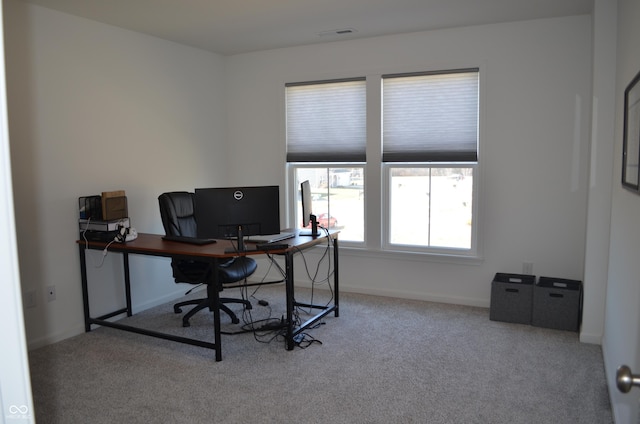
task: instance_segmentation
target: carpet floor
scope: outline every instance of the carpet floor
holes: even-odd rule
[[[244,423],[259,420],[260,424],[285,422],[318,423],[611,423],[612,417],[600,346],[580,343],[576,333],[489,320],[489,309],[347,293],[341,293],[340,317],[328,316],[292,351],[285,351],[283,337],[274,331],[222,336],[222,362],[214,362],[214,351],[103,327],[30,352],[30,363],[35,412],[37,423]],[[173,313],[171,303],[144,311],[121,321],[186,336],[212,340],[212,318],[210,313],[198,312],[187,329],[181,326],[181,315]],[[284,286],[272,286],[259,289],[251,298],[254,307],[246,321],[279,320],[284,312]],[[225,314],[220,321],[228,332],[239,330],[243,324],[233,326]],[[330,293],[315,290],[313,302],[329,301]],[[299,291],[297,301],[311,301],[310,290]],[[267,306],[257,305],[258,298],[268,302]],[[305,320],[305,311],[300,310],[300,319]]]

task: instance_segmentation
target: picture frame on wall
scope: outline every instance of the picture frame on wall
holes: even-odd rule
[[[639,166],[640,162],[640,83],[640,73],[639,71],[624,91],[624,117],[622,171],[622,186],[634,192],[640,192],[640,170]]]

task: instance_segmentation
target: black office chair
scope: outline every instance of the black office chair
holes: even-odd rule
[[[197,237],[197,226],[195,218],[195,194],[188,192],[170,192],[161,194],[158,198],[162,222],[167,235]],[[207,294],[211,290],[222,290],[224,284],[234,283],[245,279],[255,272],[257,265],[253,258],[243,257],[237,257],[221,263],[217,268],[219,287],[211,287],[211,283],[207,285]],[[210,281],[212,271],[210,263],[184,259],[172,258],[171,264],[174,278],[176,283],[202,284]],[[210,306],[207,298],[179,302],[174,305],[174,313],[181,313],[184,305],[197,305],[183,317],[183,327],[190,326],[189,319],[197,312]],[[233,323],[238,323],[240,319],[224,303],[243,303],[246,309],[253,309],[249,300],[228,298],[220,298],[220,309],[230,316]]]

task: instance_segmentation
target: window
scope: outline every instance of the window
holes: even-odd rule
[[[459,250],[472,251],[475,247],[475,233],[473,225],[474,207],[474,178],[477,165],[478,127],[478,69],[403,75],[383,75],[382,110],[383,118],[382,155],[385,171],[388,194],[387,231],[388,246],[434,250]]]
[[[324,226],[341,230],[340,238],[348,244],[355,242],[372,249],[403,250],[472,256],[476,254],[476,228],[479,115],[479,70],[475,68],[438,72],[381,75],[350,79],[286,84],[287,156],[291,194],[297,196],[298,211],[295,217],[297,227],[301,225],[299,187],[300,181],[309,180],[314,194],[314,211]],[[367,213],[364,206],[380,205],[376,213]],[[365,184],[365,173],[368,169],[375,176]],[[367,95],[374,99],[381,99],[380,106],[372,99],[367,112]],[[365,216],[371,217],[377,222],[365,223]],[[365,192],[372,196],[369,203],[365,203]],[[373,237],[366,237],[366,230],[375,233]],[[367,134],[367,129],[382,128]]]
[[[302,224],[299,188],[302,181],[309,180],[313,195],[313,210],[321,227],[339,229],[341,241],[364,242],[364,169],[363,164],[366,160],[366,94],[364,77],[347,80],[286,84],[287,148],[287,161],[290,165],[290,179],[293,183],[293,190],[297,195],[295,223],[299,228]]]

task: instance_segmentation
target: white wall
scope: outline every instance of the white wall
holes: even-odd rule
[[[591,16],[573,17],[426,32],[274,50],[233,56],[227,60],[230,116],[229,127],[230,155],[234,180],[245,182],[259,178],[285,186],[284,152],[284,82],[476,66],[481,67],[481,205],[480,220],[482,260],[477,263],[450,262],[370,250],[362,252],[341,250],[341,285],[348,290],[485,306],[489,306],[491,279],[496,272],[522,272],[522,261],[534,262],[534,274],[582,280],[584,263],[591,101]],[[602,297],[596,331],[602,333]],[[242,165],[242,172],[234,172]]]
[[[132,224],[142,232],[162,232],[156,197],[164,191],[192,189],[197,186],[224,184],[226,176],[225,117],[222,56],[12,0],[6,0],[5,17],[9,111],[17,233],[23,293],[34,289],[37,299],[37,307],[25,309],[25,322],[30,346],[34,347],[84,331],[77,246],[74,242],[78,236],[78,197],[118,189],[126,190]],[[185,290],[171,281],[169,263],[164,259],[137,259],[132,264],[132,277],[137,283],[134,289],[134,306],[145,307],[138,299],[160,301]],[[118,257],[109,255],[103,267],[97,270],[89,263],[99,295],[93,298],[96,311],[109,309],[123,290],[111,288],[114,278],[120,278],[121,265]],[[44,299],[47,285],[56,285],[57,300],[49,303]],[[102,254],[93,251],[92,261],[98,264]]]
[[[618,366],[624,364],[629,365],[635,373],[640,373],[640,336],[638,332],[640,325],[640,269],[639,255],[640,249],[640,227],[637,222],[640,215],[640,196],[622,188],[620,181],[621,171],[624,89],[640,69],[640,59],[637,46],[640,41],[640,29],[637,24],[640,17],[640,4],[635,0],[618,0],[618,31],[616,101],[616,121],[614,163],[614,177],[611,228],[611,239],[606,306],[605,333],[603,344],[605,363],[616,422],[625,423],[638,422],[639,414],[639,390],[635,389],[625,395],[615,389],[615,371]]]

